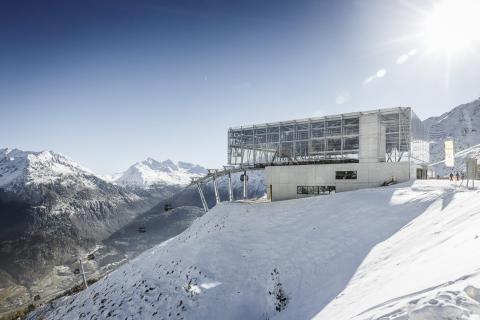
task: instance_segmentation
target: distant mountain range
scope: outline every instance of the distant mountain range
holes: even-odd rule
[[[0,312],[29,301],[37,294],[45,296],[54,291],[71,287],[79,277],[73,275],[76,257],[91,250],[102,241],[135,220],[141,214],[148,211],[162,200],[172,196],[190,181],[190,177],[199,176],[206,170],[200,166],[182,162],[176,164],[169,160],[160,162],[149,158],[132,166],[112,182],[107,181],[63,155],[52,151],[33,152],[16,149],[0,149],[0,252],[0,308]],[[62,284],[47,280],[57,278],[62,275]],[[190,222],[192,215],[185,214]]]
[[[110,178],[110,181],[123,186],[138,187],[147,188],[153,185],[177,185],[184,186],[190,184],[191,178],[203,176],[208,173],[204,167],[198,165],[180,161],[176,163],[170,160],[166,160],[161,162],[151,158],[147,158],[146,160],[136,163],[128,168],[125,172],[117,174]]]

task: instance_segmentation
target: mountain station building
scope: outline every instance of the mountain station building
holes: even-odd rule
[[[228,133],[228,164],[244,167],[264,167],[268,198],[273,201],[305,197],[333,191],[338,192],[380,186],[395,182],[403,182],[412,179],[425,179],[427,175],[427,164],[429,160],[429,145],[427,133],[421,121],[409,107],[400,107],[311,118],[229,128]]]

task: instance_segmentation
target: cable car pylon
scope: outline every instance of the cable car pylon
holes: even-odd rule
[[[243,172],[240,176],[240,181],[242,182],[243,190],[243,200],[248,200],[248,183],[249,177],[247,173],[249,171],[258,170],[262,170],[266,167],[257,165],[253,166],[223,166],[224,170],[212,169],[208,169],[208,174],[202,177],[191,178],[191,184],[184,188],[187,188],[195,184],[199,193],[204,210],[206,213],[209,210],[207,202],[203,192],[202,186],[204,182],[207,182],[211,179],[213,183],[214,192],[215,196],[215,203],[218,204],[221,202],[220,194],[218,188],[217,179],[223,176],[227,176],[228,182],[228,201],[233,203],[234,199],[232,180],[232,173]]]

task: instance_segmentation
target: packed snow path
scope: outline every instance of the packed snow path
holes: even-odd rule
[[[36,312],[31,318],[43,316],[49,319],[94,319],[98,318],[137,319],[309,319],[317,315],[323,319],[346,319],[372,306],[367,302],[362,304],[364,294],[376,294],[365,290],[358,294],[352,289],[353,300],[357,305],[344,314],[333,305],[328,306],[334,316],[323,316],[319,312],[345,288],[354,274],[369,272],[362,262],[375,246],[393,235],[421,214],[440,215],[438,227],[449,218],[449,212],[459,193],[449,182],[417,181],[413,185],[405,184],[383,188],[368,189],[306,199],[260,204],[222,203],[197,220],[182,234],[148,251],[81,293],[61,300]],[[475,192],[462,192],[469,195],[461,200],[467,204],[479,195]],[[410,242],[405,246],[414,252],[418,243]],[[448,262],[448,256],[443,256],[442,262],[456,268],[456,263]],[[377,297],[369,301],[385,302],[386,298]],[[419,286],[428,284],[433,281],[420,281]],[[407,278],[409,270],[405,268],[403,276]],[[376,287],[373,283],[362,284]],[[408,251],[403,258],[408,260]],[[433,277],[431,272],[424,277]]]

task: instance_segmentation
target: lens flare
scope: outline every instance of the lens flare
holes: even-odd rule
[[[437,4],[431,13],[427,15],[425,26],[425,33],[427,41],[428,50],[435,53],[445,53],[449,54],[461,52],[472,48],[480,42],[480,0],[446,0]]]

